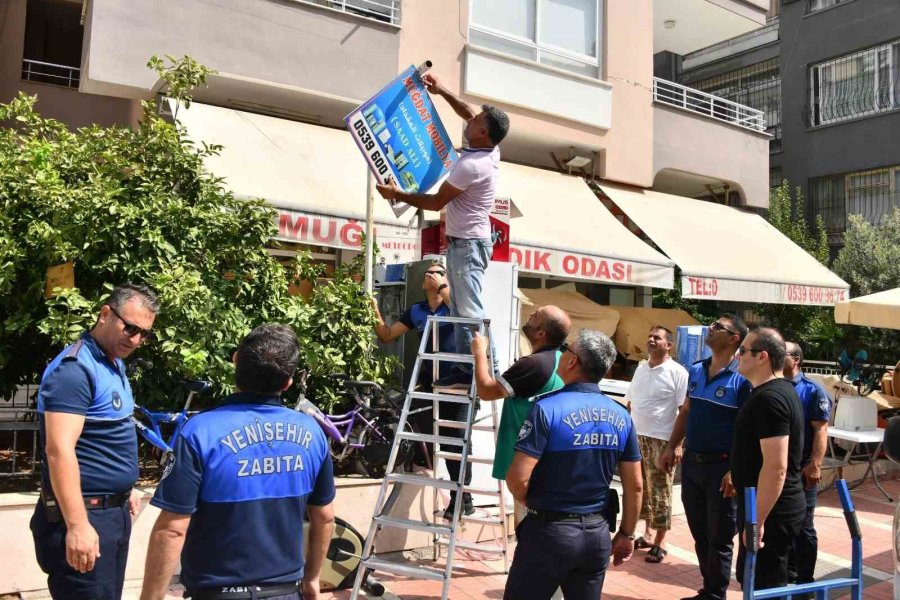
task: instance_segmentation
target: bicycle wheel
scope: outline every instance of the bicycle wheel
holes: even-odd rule
[[[368,433],[365,447],[358,451],[370,478],[381,478],[385,476],[389,456],[396,436],[397,422],[386,418],[379,418],[375,421],[373,429]],[[414,444],[412,440],[405,439],[400,442],[395,465],[404,465],[411,461],[413,453]],[[415,429],[407,422],[403,430],[409,433],[415,433]]]
[[[335,528],[327,552],[320,579],[322,589],[342,589],[352,586],[360,560],[364,544],[364,538],[348,523],[339,517],[335,517]],[[308,532],[309,522],[304,519],[304,529],[303,540],[304,548],[308,547]]]

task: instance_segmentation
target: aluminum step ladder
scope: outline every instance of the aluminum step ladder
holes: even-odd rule
[[[470,455],[472,431],[490,428],[496,440],[497,422],[496,403],[492,403],[491,426],[476,421],[475,409],[477,394],[474,376],[467,392],[443,389],[429,393],[414,390],[423,362],[431,361],[436,374],[438,362],[474,364],[473,356],[469,354],[441,352],[437,342],[440,324],[448,324],[471,327],[488,339],[488,362],[493,365],[489,320],[431,315],[426,322],[399,422],[387,466],[387,474],[382,483],[351,594],[351,600],[357,600],[365,574],[369,571],[379,571],[412,578],[443,581],[441,600],[448,600],[455,551],[458,547],[503,555],[504,572],[508,572],[508,538],[504,483],[496,479],[496,487],[482,488],[464,485],[467,471],[473,463],[493,462],[488,458]],[[446,564],[442,567],[427,567],[382,559],[373,554],[375,536],[385,527],[424,532],[432,535],[436,561],[439,557],[439,547],[447,546]],[[435,500],[440,489],[456,493],[452,520],[444,521],[436,510],[432,521],[421,521],[389,516],[400,485],[411,485],[434,490]],[[432,443],[434,448],[434,470],[431,476],[394,472],[399,444],[405,441]],[[457,540],[462,521],[501,527],[501,544],[495,549]],[[462,518],[463,492],[498,497],[498,518],[468,516]],[[434,426],[431,433],[415,433],[404,431],[410,414],[432,410]],[[465,421],[441,420],[439,413],[441,403],[464,404],[467,408]],[[438,461],[447,459],[460,461],[459,478],[455,481],[437,476]],[[462,438],[439,435],[439,428],[463,429]],[[413,400],[430,400],[433,405],[411,410]],[[441,451],[439,445],[454,446],[454,452]],[[433,341],[436,352],[427,352],[429,339]],[[395,489],[388,495],[387,488],[393,484]]]

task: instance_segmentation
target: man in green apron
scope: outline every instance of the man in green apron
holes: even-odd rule
[[[473,339],[471,348],[475,361],[475,378],[479,397],[486,401],[504,399],[497,440],[492,476],[497,479],[505,480],[508,469],[512,461],[519,432],[532,407],[536,397],[562,388],[563,384],[556,371],[560,356],[559,348],[569,334],[571,323],[567,314],[560,308],[550,305],[536,309],[521,330],[532,346],[532,354],[521,358],[502,374],[495,378],[491,376],[487,356],[487,340],[478,334]],[[516,502],[515,507],[516,524],[525,517],[525,507]]]

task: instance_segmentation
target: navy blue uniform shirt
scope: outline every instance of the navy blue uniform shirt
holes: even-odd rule
[[[791,380],[798,396],[803,410],[804,424],[804,444],[803,444],[801,465],[804,466],[810,461],[813,433],[810,421],[821,421],[826,422],[830,421],[831,400],[828,394],[820,384],[808,378],[801,372]]]
[[[304,563],[302,544],[304,517],[307,505],[323,506],[329,504],[335,496],[332,462],[326,437],[314,419],[306,414],[284,407],[279,397],[238,392],[228,397],[216,408],[199,413],[186,422],[175,442],[173,466],[163,476],[151,504],[169,512],[192,515],[181,557],[182,564],[181,581],[190,590],[232,585],[290,583],[302,579]]]
[[[688,394],[690,405],[687,418],[685,444],[686,449],[698,453],[729,453],[733,447],[734,423],[740,408],[746,400],[752,388],[751,384],[737,372],[737,360],[733,362],[710,379],[708,372],[712,357],[693,363],[689,371]]]
[[[433,312],[427,300],[416,303],[409,307],[397,320],[408,328],[417,330],[420,336],[420,340],[429,316],[452,316],[448,306],[443,303]],[[456,353],[454,331],[454,326],[449,323],[443,323],[438,326],[439,346],[440,352]],[[432,382],[433,370],[430,363],[424,363],[420,369],[419,384],[428,385]],[[439,362],[439,377],[446,375],[454,363]],[[430,340],[427,346],[429,352],[437,351]]]
[[[55,412],[82,415],[85,419],[83,430],[76,444],[75,451],[79,466],[82,494],[87,495],[106,495],[122,493],[132,487],[138,476],[136,429],[131,420],[134,409],[134,402],[123,361],[119,359],[111,361],[91,335],[86,333],[74,344],[64,349],[46,368],[41,379],[37,400],[42,460],[42,484],[46,490],[51,488],[47,463],[44,451],[46,445],[45,412]]]
[[[536,401],[519,434],[515,450],[539,459],[530,479],[526,503],[532,509],[581,514],[602,512],[606,508],[609,485],[618,463],[622,461],[635,462],[641,459],[636,432],[630,416],[624,407],[600,392],[598,385],[589,383],[573,383]]]

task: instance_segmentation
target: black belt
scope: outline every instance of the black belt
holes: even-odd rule
[[[238,585],[221,586],[213,588],[205,588],[197,590],[186,590],[184,597],[196,600],[249,600],[253,598],[267,598],[295,593],[299,593],[299,583],[285,583],[281,584],[270,584]]]
[[[730,456],[728,452],[708,453],[702,453],[685,450],[684,454],[698,463],[713,463],[727,461]]]
[[[120,494],[97,496],[84,496],[84,502],[86,510],[93,510],[118,507],[124,506],[129,501],[131,494],[131,489]]]
[[[575,513],[569,513],[532,509],[527,509],[527,514],[538,518],[546,522],[565,521],[592,521],[604,517],[603,513],[597,512],[583,514]]]

